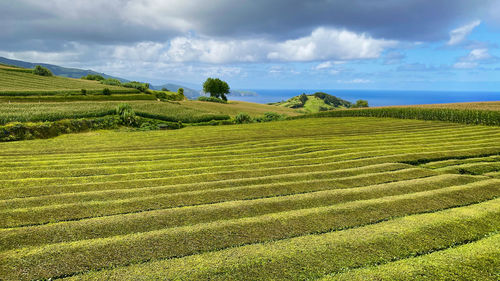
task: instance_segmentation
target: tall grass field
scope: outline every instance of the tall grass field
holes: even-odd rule
[[[192,126],[172,131],[147,131],[107,130],[65,135],[50,139],[0,143],[0,280],[498,280],[500,264],[499,246],[500,212],[500,127],[425,120],[346,116],[342,118],[317,116],[285,121],[224,126]],[[61,118],[71,115],[97,115],[113,108],[114,102],[76,104],[69,110],[66,104],[48,103],[37,109],[29,109],[20,104],[1,104],[3,123],[13,119]],[[200,106],[187,108],[184,104],[133,102],[134,111],[162,115],[167,107],[182,106],[177,115],[197,116],[210,112]]]

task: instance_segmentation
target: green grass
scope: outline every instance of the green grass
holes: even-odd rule
[[[500,181],[497,170],[500,151],[500,132],[497,127],[464,125],[456,123],[385,118],[313,118],[229,126],[187,127],[181,130],[137,132],[125,131],[99,131],[61,136],[51,139],[0,143],[0,280],[22,280],[65,278],[99,280],[175,279],[182,280],[265,280],[269,279],[300,280],[333,277],[396,262],[436,253],[489,236],[500,228]],[[182,104],[139,102],[130,103],[136,108],[148,108],[157,115],[170,107],[186,107]],[[98,112],[112,102],[104,102],[92,108],[85,103],[75,107],[73,112]],[[47,102],[45,112],[63,112],[68,108]],[[13,115],[25,108],[22,104],[14,104]],[[40,109],[24,116],[31,118],[45,111]]]
[[[497,234],[481,240],[427,255],[407,259],[378,266],[354,270],[320,279],[322,281],[345,280],[451,280],[498,280],[500,276],[500,234]]]
[[[316,278],[328,273],[375,263],[381,263],[431,252],[484,237],[499,227],[500,217],[499,201],[496,200],[468,207],[456,208],[435,213],[410,216],[359,228],[322,234],[310,235],[268,243],[251,245],[191,256],[107,270],[76,277],[75,280],[133,280],[140,277],[144,279],[211,280],[263,280],[271,278],[275,280],[300,280]]]
[[[109,88],[112,92],[129,93],[137,93],[137,90],[114,86],[104,85],[96,81],[92,81],[54,76],[50,77],[40,76],[27,72],[21,71],[13,71],[0,66],[0,95],[8,96],[39,95],[50,95],[70,93],[80,94],[81,89],[85,89],[92,93],[95,91],[101,91],[105,88]]]

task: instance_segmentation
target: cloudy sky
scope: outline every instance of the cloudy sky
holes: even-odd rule
[[[248,89],[276,88],[325,89],[481,90],[500,91],[500,0],[240,0],[29,0],[0,0],[0,55],[9,58],[96,70],[115,76],[161,84],[167,81],[182,81],[199,85],[207,76],[216,76],[228,81],[233,88]]]

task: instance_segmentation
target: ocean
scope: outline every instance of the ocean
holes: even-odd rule
[[[463,102],[494,101],[500,101],[500,92],[444,91],[398,91],[376,90],[327,90],[323,89],[317,90],[305,89],[253,89],[248,91],[254,92],[258,94],[254,96],[227,96],[231,100],[236,100],[260,103],[265,103],[278,102],[299,95],[303,93],[310,94],[317,92],[324,92],[352,102],[361,99],[368,100],[370,106],[408,105],[417,104],[452,103]]]

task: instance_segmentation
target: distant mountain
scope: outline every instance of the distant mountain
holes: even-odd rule
[[[102,76],[106,78],[112,78],[117,79],[123,82],[129,82],[129,80],[121,78],[108,75],[104,73],[101,73],[90,70],[85,70],[74,68],[68,68],[50,64],[40,63],[34,63],[16,60],[8,59],[0,56],[0,63],[10,65],[26,68],[33,68],[37,65],[40,65],[49,69],[54,75],[71,78],[80,78],[89,74],[97,74]]]
[[[340,108],[348,108],[352,107],[352,103],[348,101],[342,99],[322,92],[318,92],[313,94],[304,94],[297,96],[291,98],[283,102],[273,103],[273,105],[291,108],[301,109],[306,112],[311,113],[330,110]]]

